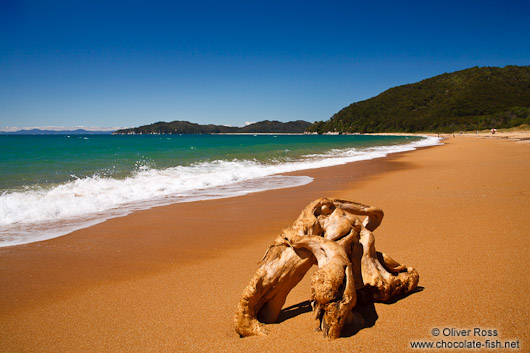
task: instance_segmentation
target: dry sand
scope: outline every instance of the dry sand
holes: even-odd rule
[[[388,158],[297,173],[315,177],[315,182],[301,187],[257,193],[241,197],[160,207],[109,221],[59,238],[37,243],[0,249],[0,352],[122,352],[233,351],[274,352],[278,351],[377,352],[409,351],[412,340],[485,341],[488,337],[474,337],[473,328],[497,330],[498,336],[489,337],[491,341],[519,340],[520,351],[530,351],[530,308],[528,270],[530,226],[530,145],[499,139],[482,139],[456,136],[448,138],[445,145],[397,155]],[[309,275],[290,294],[279,323],[268,325],[270,336],[239,338],[232,328],[233,317],[240,294],[257,268],[257,262],[282,228],[291,224],[308,202],[319,197],[339,197],[381,207],[386,213],[382,226],[376,230],[376,248],[419,271],[421,290],[391,304],[375,303],[374,326],[334,341],[327,341],[317,332],[306,302],[309,296]],[[432,328],[471,329],[471,337],[431,336]]]

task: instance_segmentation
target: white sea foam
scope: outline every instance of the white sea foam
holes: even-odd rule
[[[390,153],[409,151],[421,147],[440,144],[440,139],[432,137],[427,137],[409,144],[356,149],[334,150],[324,154],[307,155],[297,161],[270,163],[266,164],[251,160],[215,161],[163,169],[142,168],[132,176],[122,179],[96,176],[79,179],[47,189],[6,192],[0,195],[0,246],[8,246],[28,243],[48,239],[66,234],[74,230],[89,226],[110,218],[125,215],[135,210],[173,203],[237,196],[260,191],[304,185],[312,181],[311,177],[282,176],[277,174],[307,169],[318,168],[383,157]]]

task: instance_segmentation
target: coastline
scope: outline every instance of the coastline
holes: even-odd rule
[[[486,132],[482,131],[472,132],[468,131],[459,133],[438,133],[440,134],[432,133],[369,133],[366,135],[383,136],[381,135],[396,136],[410,136],[408,135],[427,136],[440,137],[445,139],[449,138],[453,138],[457,136],[462,137],[468,137],[490,139],[498,140],[499,139],[503,139],[520,143],[530,143],[530,130],[516,129],[507,129],[497,130],[495,135],[488,131]]]
[[[238,196],[254,192],[297,186],[308,183],[313,179],[306,176],[282,176],[289,172],[318,168],[383,157],[391,153],[412,150],[419,147],[439,144],[439,139],[430,137],[416,138],[377,137],[351,138],[327,137],[287,138],[278,136],[252,139],[238,137],[223,139],[207,136],[196,139],[193,135],[181,137],[176,142],[169,138],[150,137],[139,139],[119,139],[104,137],[89,142],[67,139],[62,136],[54,140],[58,163],[54,172],[28,163],[14,162],[11,170],[9,161],[3,164],[7,177],[1,180],[4,192],[0,196],[1,221],[0,228],[0,247],[26,244],[62,236],[112,218],[121,217],[139,210],[177,203]],[[148,157],[141,157],[129,151],[134,150],[168,149],[165,153],[157,152]],[[79,160],[72,154],[61,155],[62,151],[76,148],[87,151]],[[100,171],[99,159],[104,159],[103,165],[113,165],[110,172]],[[74,174],[70,168],[72,163],[82,165]],[[227,144],[227,149],[212,148],[218,144]],[[30,137],[27,146],[35,145],[34,137]],[[32,155],[32,149],[27,149],[22,155]],[[36,155],[34,160],[51,157]],[[121,163],[128,159],[136,161],[133,166],[130,162]],[[9,177],[23,173],[24,177]],[[203,161],[205,155],[211,156]]]
[[[0,351],[219,351],[281,351],[294,346],[299,351],[335,350],[406,351],[410,340],[433,338],[429,331],[434,327],[472,328],[476,327],[498,329],[501,339],[518,338],[524,345],[529,339],[524,323],[529,314],[529,301],[524,294],[529,285],[520,262],[528,257],[527,233],[530,190],[526,184],[530,159],[528,146],[507,141],[464,138],[459,136],[445,140],[446,146],[393,154],[384,158],[285,174],[314,176],[314,183],[294,188],[267,191],[231,198],[170,205],[142,211],[47,241],[0,249]],[[375,232],[377,249],[419,270],[422,290],[392,304],[375,304],[378,319],[373,327],[362,330],[353,336],[329,342],[313,331],[315,325],[309,312],[301,310],[277,324],[269,325],[270,336],[239,339],[232,328],[232,318],[241,292],[257,268],[256,263],[282,228],[291,224],[306,204],[318,197],[338,197],[381,207],[386,215],[381,227]],[[286,307],[305,302],[310,294],[307,276],[290,294]]]

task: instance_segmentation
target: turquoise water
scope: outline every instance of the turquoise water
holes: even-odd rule
[[[389,153],[411,150],[420,146],[439,144],[435,138],[388,136],[248,135],[122,135],[20,136],[0,135],[0,246],[20,244],[65,234],[75,229],[136,210],[171,203],[233,196],[270,189],[297,186],[312,182],[310,177],[288,177],[281,174],[293,171],[330,166],[385,156]]]
[[[254,160],[266,163],[275,163],[296,160],[305,155],[324,153],[333,149],[360,148],[384,145],[394,145],[419,140],[419,137],[375,136],[346,136],[268,135],[150,135],[128,136],[95,135],[85,136],[44,136],[0,136],[0,168],[1,172],[0,187],[2,191],[38,185],[45,186],[97,175],[105,177],[124,178],[141,169],[149,168],[160,169],[178,166],[186,166],[199,162],[209,162],[217,160]]]

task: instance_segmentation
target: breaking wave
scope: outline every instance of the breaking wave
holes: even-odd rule
[[[282,176],[281,173],[331,166],[383,157],[391,153],[410,151],[420,147],[438,145],[440,140],[434,137],[426,137],[408,144],[363,148],[337,149],[321,154],[306,155],[298,160],[262,162],[254,160],[219,160],[161,169],[143,168],[128,177],[120,179],[95,175],[90,177],[81,178],[48,188],[34,188],[27,190],[7,191],[0,195],[0,246],[8,246],[28,243],[57,237],[111,218],[125,215],[133,211],[174,203],[238,196],[254,192],[299,186],[312,182],[312,178],[305,176]]]

